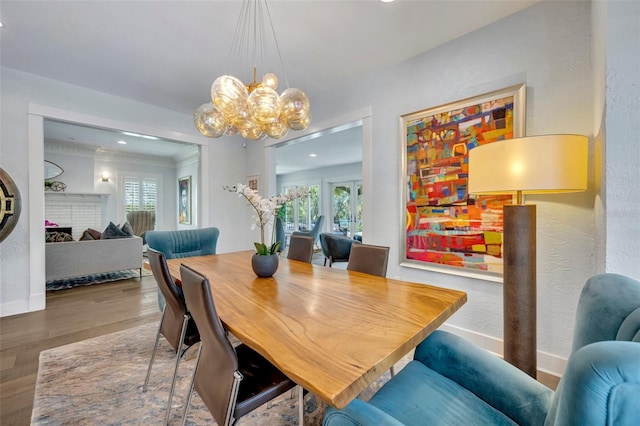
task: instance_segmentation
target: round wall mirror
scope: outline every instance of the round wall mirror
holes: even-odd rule
[[[47,160],[44,160],[44,178],[45,180],[49,180],[54,178],[57,177],[62,174],[64,170],[61,167],[54,163]]]

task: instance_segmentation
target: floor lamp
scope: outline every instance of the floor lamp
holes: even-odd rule
[[[524,205],[523,194],[541,194],[585,191],[587,182],[588,138],[578,135],[547,135],[512,139],[490,143],[473,148],[469,152],[468,194],[516,194],[516,204],[504,205],[503,279],[504,359],[535,378],[537,370],[536,345],[536,205]]]

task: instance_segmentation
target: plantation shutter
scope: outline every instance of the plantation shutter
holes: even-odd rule
[[[126,177],[124,181],[124,198],[125,216],[127,212],[139,210],[156,211],[157,205],[157,180],[153,178],[146,178]]]
[[[157,201],[157,184],[155,179],[144,179],[142,182],[142,201],[141,210],[152,211],[156,211]]]

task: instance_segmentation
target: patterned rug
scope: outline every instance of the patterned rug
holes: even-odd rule
[[[46,283],[46,291],[54,291],[67,289],[80,286],[85,286],[120,280],[140,277],[140,269],[131,269],[106,273],[102,273],[84,276],[48,281]],[[151,275],[151,272],[142,268],[142,276]]]
[[[166,340],[161,339],[147,392],[143,393],[141,389],[144,381],[158,324],[154,323],[48,350],[41,352],[32,415],[32,425],[120,425],[124,424],[145,425],[162,424],[174,362],[172,350]],[[274,400],[270,407],[266,404],[241,419],[236,425],[298,425],[297,397],[292,399],[288,392]],[[170,424],[179,424],[184,408],[185,397],[197,351],[197,345],[189,349],[180,365]],[[321,425],[327,405],[311,394],[306,394],[304,425]],[[213,418],[198,395],[194,393],[187,421],[189,425],[213,424]],[[359,396],[366,401],[390,378],[388,371]],[[396,366],[397,370],[408,361],[408,355]]]

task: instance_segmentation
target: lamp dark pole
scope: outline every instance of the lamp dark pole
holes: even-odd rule
[[[586,190],[587,172],[588,140],[584,135],[546,135],[511,139],[483,144],[469,151],[469,169],[468,192],[472,194],[516,194],[516,204],[503,206],[503,297],[504,359],[534,378],[537,374],[536,259],[536,205],[524,205],[523,194],[563,193]]]
[[[537,323],[536,310],[537,306],[536,283],[536,205],[523,205],[520,192],[518,204],[504,206],[504,237],[503,262],[504,266],[503,303],[504,351],[504,359],[536,379],[537,371]]]

